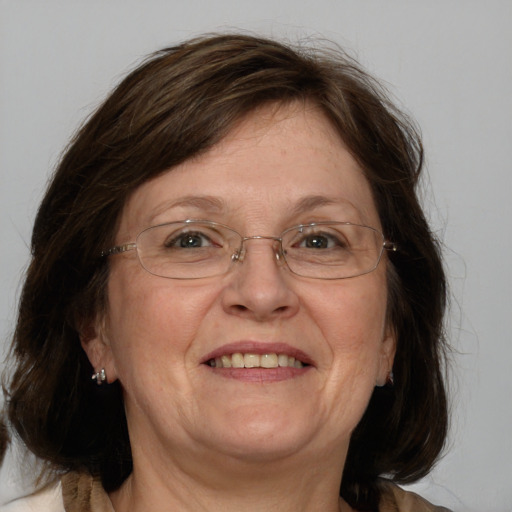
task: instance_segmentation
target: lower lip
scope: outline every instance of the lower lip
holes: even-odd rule
[[[277,382],[292,379],[303,375],[309,371],[312,366],[306,366],[302,368],[283,367],[273,368],[217,368],[208,366],[207,368],[215,374],[226,378],[249,382]]]

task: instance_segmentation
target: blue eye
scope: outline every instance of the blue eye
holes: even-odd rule
[[[318,233],[316,234],[310,234],[305,236],[301,239],[297,245],[297,247],[309,249],[331,249],[336,247],[338,248],[347,245],[336,236],[326,234]]]
[[[193,232],[186,232],[180,233],[176,236],[169,240],[165,241],[165,247],[176,249],[191,249],[216,246],[216,244],[206,235],[198,231]]]
[[[329,244],[329,240],[326,236],[312,235],[306,238],[301,242],[300,246],[308,248],[321,249],[328,248]]]

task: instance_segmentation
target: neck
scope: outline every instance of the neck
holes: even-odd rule
[[[237,458],[204,455],[200,459],[174,458],[163,461],[161,457],[148,459],[147,455],[134,452],[134,471],[124,484],[110,496],[116,512],[141,512],[147,510],[195,512],[202,511],[217,512],[231,512],[243,510],[249,512],[351,512],[351,508],[338,497],[345,453],[327,454],[323,457],[288,457],[281,460],[263,461],[241,460]]]

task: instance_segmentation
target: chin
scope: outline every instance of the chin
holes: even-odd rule
[[[309,444],[314,434],[314,428],[310,418],[279,414],[259,414],[254,412],[250,414],[238,414],[234,421],[228,421],[227,424],[216,423],[217,437],[210,429],[211,439],[216,447],[222,446],[225,452],[237,458],[249,461],[262,462],[284,458],[298,452]]]

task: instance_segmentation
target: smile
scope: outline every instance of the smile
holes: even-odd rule
[[[264,354],[246,353],[237,352],[232,354],[227,354],[207,360],[207,364],[211,367],[220,368],[267,368],[269,369],[282,367],[283,368],[302,368],[308,365],[292,356],[286,354],[268,353]]]

